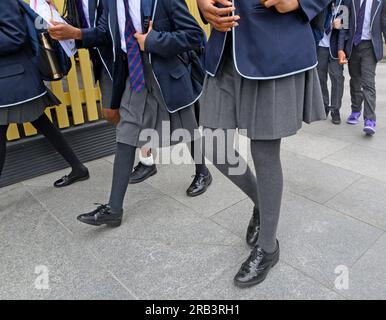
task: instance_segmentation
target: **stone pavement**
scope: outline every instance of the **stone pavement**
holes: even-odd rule
[[[186,198],[185,192],[194,170],[192,165],[170,166],[159,166],[159,173],[145,183],[131,187],[127,195],[125,220],[122,226],[117,229],[88,227],[77,222],[76,215],[94,209],[93,202],[105,201],[110,187],[113,157],[101,159],[88,164],[93,178],[63,190],[56,190],[50,186],[53,181],[67,171],[57,172],[15,185],[0,189],[0,299],[7,299],[290,299],[386,299],[386,63],[378,68],[378,132],[374,138],[363,137],[361,127],[335,126],[328,121],[305,126],[297,136],[286,139],[283,145],[283,163],[285,175],[285,191],[279,233],[282,252],[281,260],[264,283],[254,288],[241,290],[233,286],[232,279],[240,264],[250,254],[243,237],[253,208],[248,199],[213,168],[214,184],[206,194],[196,199]],[[348,114],[349,98],[346,89],[343,116]],[[348,280],[348,289],[341,281],[335,286],[336,278]],[[48,289],[43,285],[48,271]]]

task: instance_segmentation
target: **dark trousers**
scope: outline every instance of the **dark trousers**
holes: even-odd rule
[[[374,52],[372,41],[362,41],[357,47],[353,46],[352,54],[349,61],[350,85],[352,112],[361,112],[363,103],[364,105],[364,119],[376,120],[376,116],[375,112],[376,108],[376,88],[375,81],[377,61]]]
[[[330,52],[329,48],[322,47],[318,47],[318,73],[322,91],[324,104],[325,108],[329,108],[333,111],[339,111],[342,105],[342,100],[344,92],[344,84],[345,78],[343,73],[344,69],[343,65],[339,64],[338,60],[331,58]],[[328,88],[328,77],[330,77],[331,83],[331,95]]]

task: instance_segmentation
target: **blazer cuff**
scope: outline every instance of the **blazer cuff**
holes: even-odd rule
[[[145,52],[152,53],[156,52],[155,51],[154,47],[155,48],[157,44],[156,37],[157,39],[158,32],[153,29],[148,34],[145,40],[145,45],[144,43],[145,51]]]
[[[82,36],[82,40],[79,40],[79,44],[81,46],[77,48],[87,48],[94,47],[93,43],[94,41],[94,32],[93,28],[89,28],[91,29],[81,29]],[[78,44],[77,45],[78,47]]]

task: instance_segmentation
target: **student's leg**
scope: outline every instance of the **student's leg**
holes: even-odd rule
[[[361,84],[361,56],[359,52],[359,48],[353,48],[351,57],[348,65],[349,69],[350,79],[350,84],[351,104],[352,112],[361,112],[362,110],[363,96]]]
[[[32,121],[32,125],[41,133],[43,134],[52,145],[70,165],[72,168],[72,172],[67,176],[59,180],[54,185],[58,187],[66,186],[80,180],[88,179],[89,175],[87,168],[83,165],[74,152],[66,140],[63,135],[53,124],[49,119],[45,113],[36,120]]]
[[[138,164],[134,167],[134,169],[131,174],[129,181],[130,184],[134,184],[143,182],[144,181],[157,173],[157,169],[153,155],[151,149],[142,147],[140,150],[139,159],[140,160]]]
[[[257,241],[257,245],[252,249],[251,253],[234,278],[235,284],[240,287],[247,287],[258,284],[264,281],[272,267],[274,267],[279,260],[280,252],[279,243],[276,239],[277,228],[279,220],[283,189],[283,176],[280,158],[280,149],[281,139],[264,141],[254,140],[251,141],[251,151],[256,171],[257,180],[256,180],[259,203],[260,217],[260,228]]]
[[[8,125],[1,125],[0,128],[0,178],[1,176],[4,165],[6,156],[6,143],[7,139],[6,134],[8,129]]]
[[[107,225],[113,227],[117,227],[121,225],[123,210],[123,204],[135,158],[136,147],[126,144],[118,143],[115,158],[114,164],[112,184],[109,202],[107,205],[102,204],[95,210],[85,214],[79,215],[77,219],[82,222],[87,224],[96,226]]]
[[[340,110],[342,105],[342,101],[344,92],[344,82],[345,80],[343,70],[344,66],[339,64],[338,60],[330,59],[329,66],[329,76],[331,80],[331,115],[333,123],[339,125],[341,122]]]
[[[207,167],[205,157],[203,151],[203,141],[202,137],[188,143],[188,147],[193,160],[194,160],[196,172],[193,180],[186,192],[189,197],[194,197],[202,194],[207,191],[208,187],[212,184],[212,176]]]
[[[331,105],[333,110],[338,111],[341,109],[343,96],[344,92],[344,84],[345,80],[344,73],[344,66],[339,64],[339,60],[331,59],[329,65],[329,75],[332,83],[331,96]]]
[[[376,120],[376,116],[375,112],[376,108],[376,85],[375,81],[377,62],[373,49],[371,42],[364,42],[365,46],[363,48],[362,58],[361,65],[361,83],[363,92],[364,104],[364,118],[370,120]]]
[[[234,134],[227,133],[225,129],[223,136],[226,138],[225,145],[219,144],[217,140],[214,140],[213,146],[208,144],[208,139],[206,139],[204,134],[205,153],[212,162],[216,168],[249,197],[258,209],[257,185],[256,178],[247,163],[233,147],[234,138]],[[247,168],[242,174],[230,174],[230,168]],[[238,162],[234,164],[229,161],[228,155],[237,158]],[[222,155],[224,155],[223,160],[218,157]]]
[[[201,174],[206,175],[210,172],[209,171],[206,165],[206,162],[202,147],[202,139],[195,139],[195,140],[188,143],[188,147],[193,160],[195,161],[196,174]]]
[[[330,54],[328,48],[320,47],[319,46],[317,51],[318,55],[318,64],[317,69],[323,96],[323,100],[326,112],[327,113],[330,106],[330,97],[328,87],[328,67]]]
[[[124,198],[126,193],[129,182],[130,177],[134,164],[136,151],[136,147],[121,143],[117,143],[117,149],[114,164],[112,185],[110,197],[109,201],[109,205],[113,213],[121,213],[123,209]]]
[[[268,253],[273,253],[277,248],[276,236],[280,213],[283,190],[283,175],[280,156],[281,139],[276,140],[269,140],[265,141],[251,140],[251,152],[256,172],[258,197],[260,214],[260,231],[258,241],[258,246]]]

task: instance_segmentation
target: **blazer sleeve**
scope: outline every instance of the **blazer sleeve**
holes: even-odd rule
[[[308,21],[310,21],[314,18],[327,7],[331,0],[299,0],[299,2],[300,8],[306,17]]]
[[[82,29],[82,40],[78,42],[77,47],[87,48],[102,47],[108,45],[111,41],[109,35],[109,31],[108,18],[109,14],[108,5],[105,0],[101,2],[102,9],[102,13],[100,17],[97,22],[97,26],[92,28]]]
[[[26,37],[27,33],[24,19],[19,6],[18,1],[14,0],[1,0],[0,3],[0,55],[7,55],[20,50],[26,41]]]
[[[190,13],[185,0],[168,0],[168,10],[175,30],[171,32],[160,31],[152,30],[148,35],[145,42],[145,51],[165,57],[175,56],[182,53],[199,47],[204,42],[204,32],[195,19]]]

